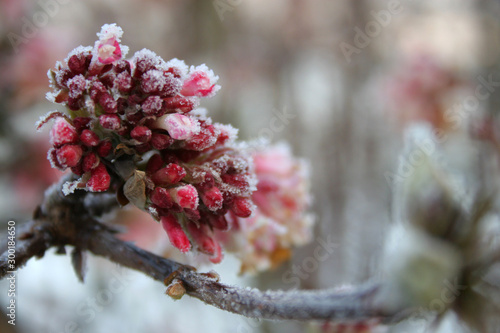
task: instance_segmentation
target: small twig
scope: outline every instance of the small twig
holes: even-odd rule
[[[374,305],[373,298],[377,291],[377,286],[371,285],[362,286],[350,292],[341,292],[333,290],[305,291],[268,291],[264,292],[254,289],[249,289],[225,285],[196,272],[188,267],[145,251],[121,240],[106,232],[100,232],[90,238],[89,243],[85,244],[88,250],[97,255],[103,256],[116,263],[142,272],[156,280],[162,281],[174,271],[178,272],[177,278],[183,281],[189,295],[221,309],[249,317],[267,319],[288,319],[301,320],[324,319],[358,319],[378,317],[386,317]]]

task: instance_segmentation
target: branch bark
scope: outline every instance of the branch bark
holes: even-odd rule
[[[199,273],[193,268],[156,255],[115,237],[115,230],[95,220],[88,212],[88,198],[83,190],[65,197],[61,192],[61,185],[68,179],[63,179],[60,183],[52,187],[47,191],[44,202],[36,212],[34,220],[27,223],[18,240],[16,251],[16,263],[18,268],[24,265],[31,257],[40,256],[50,247],[61,247],[72,244],[77,251],[87,251],[129,268],[139,271],[160,282],[173,275],[182,282],[187,294],[211,305],[227,311],[254,318],[282,320],[286,319],[301,320],[358,320],[372,318],[377,318],[385,322],[394,320],[400,313],[385,313],[375,300],[380,286],[374,284],[362,285],[350,291],[341,292],[334,290],[302,291],[264,291],[225,285],[209,274]],[[7,251],[0,256],[0,279],[6,276],[9,269],[7,262]]]

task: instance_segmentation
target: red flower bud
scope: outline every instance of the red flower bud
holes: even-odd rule
[[[99,143],[99,137],[96,133],[91,130],[87,129],[84,129],[80,135],[80,139],[83,144],[89,147],[93,147],[98,145]]]
[[[94,102],[98,102],[100,100],[99,99],[103,93],[107,93],[107,89],[106,88],[101,82],[97,81],[93,83],[92,84],[89,90],[89,94],[91,98]]]
[[[161,208],[170,208],[174,205],[172,204],[174,203],[168,190],[164,188],[160,187],[156,187],[153,191],[150,196],[151,200],[151,202]]]
[[[109,188],[111,179],[109,174],[104,164],[100,163],[96,168],[91,171],[91,176],[87,183],[87,187],[90,191],[95,192],[100,192],[105,191]]]
[[[218,76],[214,76],[213,72],[206,67],[207,66],[202,65],[197,67],[184,82],[181,92],[182,96],[192,96],[209,97],[213,95],[220,87],[214,83],[218,80]]]
[[[80,161],[83,153],[82,149],[80,145],[65,145],[58,149],[57,150],[57,159],[60,165],[64,167],[75,167]]]
[[[247,198],[237,197],[233,201],[232,205],[231,210],[235,215],[239,217],[246,218],[250,216],[252,214],[254,205],[253,204],[251,200]]]
[[[214,186],[214,187],[211,188],[201,193],[201,198],[203,202],[207,208],[213,211],[215,211],[221,208],[223,203],[223,198],[222,194],[218,188]]]
[[[61,146],[65,144],[77,143],[79,139],[75,128],[70,124],[63,118],[59,116],[55,121],[53,126],[50,132],[50,140],[52,145],[56,147]]]
[[[121,126],[121,122],[120,117],[114,114],[106,114],[100,116],[99,119],[101,126],[107,129],[114,130],[118,130]]]
[[[215,246],[216,241],[208,235],[209,231],[204,224],[198,226],[194,223],[188,223],[187,228],[194,241],[197,245],[200,252],[207,254],[211,256],[215,254],[216,250],[216,244]]]
[[[130,73],[126,71],[122,72],[116,76],[116,80],[115,80],[118,90],[123,93],[129,93],[133,86],[132,81],[132,79]]]
[[[144,126],[137,126],[130,132],[130,136],[134,139],[142,143],[147,143],[145,142],[151,141],[150,140],[152,136],[152,132],[148,127]]]
[[[84,156],[82,164],[82,169],[84,172],[88,172],[95,168],[100,164],[100,161],[96,154],[92,152]]]
[[[89,125],[92,119],[89,117],[77,117],[73,119],[73,124],[77,131],[80,132],[84,129],[88,129],[89,127]]]
[[[68,60],[68,66],[71,71],[75,74],[84,74],[88,67],[89,63],[85,54],[83,53],[78,53],[80,54],[75,54],[71,56]]]
[[[178,182],[183,179],[186,175],[186,171],[182,167],[177,164],[171,163],[165,167],[155,172],[152,178],[153,182],[157,184],[162,184],[166,185],[169,184],[174,184]]]
[[[113,147],[111,142],[107,140],[103,140],[105,141],[101,141],[98,146],[96,151],[100,157],[104,157],[108,156],[110,152],[111,152]]]
[[[177,221],[173,215],[169,214],[169,215],[161,217],[161,223],[169,238],[171,243],[182,252],[187,252],[191,249],[191,245],[187,236],[181,226]]]
[[[99,99],[99,103],[102,107],[105,112],[108,113],[116,113],[117,111],[117,103],[114,99],[109,93],[105,92],[100,95]]]
[[[242,191],[246,191],[249,187],[249,183],[246,176],[244,175],[239,174],[231,175],[225,174],[221,177],[223,181],[223,182],[230,185],[235,187]]]
[[[198,98],[196,97],[183,97],[178,95],[173,97],[167,98],[165,100],[165,107],[168,109],[173,109],[178,110],[181,112],[186,113],[191,111],[196,107],[198,106],[199,102]]]
[[[151,143],[154,148],[158,150],[162,150],[167,148],[172,144],[173,144],[175,140],[168,135],[160,133],[157,133],[153,132],[152,134]]]
[[[156,95],[151,95],[153,96],[150,96],[144,100],[141,106],[144,114],[148,116],[161,116],[160,114],[163,108],[163,101],[160,97]]]
[[[198,193],[195,187],[191,185],[186,185],[170,189],[170,193],[173,199],[180,207],[194,210],[198,208],[199,201],[198,197]]]

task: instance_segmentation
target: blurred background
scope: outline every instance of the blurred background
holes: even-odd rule
[[[473,119],[487,119],[497,111],[500,103],[500,20],[500,2],[473,0],[380,1],[258,0],[99,0],[81,1],[59,0],[0,0],[0,219],[3,231],[8,220],[15,220],[18,226],[29,218],[42,199],[43,191],[60,177],[60,172],[51,168],[46,158],[49,131],[36,132],[34,124],[40,116],[58,107],[44,100],[48,87],[47,70],[78,45],[93,45],[100,27],[106,23],[116,23],[124,29],[122,44],[130,46],[130,54],[148,47],[167,60],[176,57],[191,65],[206,63],[220,78],[221,91],[212,99],[202,102],[216,122],[231,123],[240,130],[239,139],[267,138],[275,142],[286,139],[296,155],[310,160],[312,189],[316,219],[314,240],[308,246],[295,250],[292,260],[278,269],[255,276],[237,276],[239,263],[230,257],[214,268],[225,282],[262,288],[298,288],[313,289],[355,284],[376,276],[387,230],[391,224],[391,183],[402,147],[404,129],[411,123],[425,121],[444,131],[458,130],[448,120],[447,112],[464,112]],[[275,332],[337,332],[321,323],[281,323],[250,320],[215,309],[187,297],[175,302],[163,294],[165,287],[152,280],[97,258],[89,258],[89,270],[86,283],[81,285],[73,273],[69,256],[57,256],[50,250],[42,260],[32,260],[18,274],[18,305],[16,327],[0,323],[1,332]],[[153,251],[162,252],[165,238],[151,218],[129,209],[114,222],[128,226],[125,238]],[[327,258],[314,258],[314,250],[326,243],[332,244]],[[7,305],[6,281],[0,281],[0,303],[3,309]],[[452,319],[440,331],[458,332]],[[477,96],[472,105],[463,101],[463,96]]]

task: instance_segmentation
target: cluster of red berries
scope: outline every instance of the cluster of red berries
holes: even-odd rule
[[[47,95],[50,101],[66,106],[66,113],[54,112],[40,122],[40,126],[48,120],[56,118],[50,133],[52,147],[47,155],[53,166],[63,170],[67,168],[82,178],[72,188],[84,188],[94,192],[107,191],[114,182],[130,201],[148,211],[161,222],[173,245],[184,252],[194,248],[209,255],[216,263],[222,259],[220,246],[213,236],[214,229],[228,230],[228,223],[225,216],[229,213],[241,217],[249,217],[253,211],[253,204],[250,198],[256,182],[250,158],[233,144],[237,131],[230,126],[214,123],[198,107],[200,98],[213,96],[219,87],[216,83],[218,78],[204,65],[189,68],[177,58],[167,62],[153,52],[145,49],[136,53],[129,61],[124,58],[128,48],[119,44],[123,30],[114,24],[104,26],[94,47],[79,47],[70,53],[64,63],[58,62],[49,75],[53,91]],[[133,166],[131,172],[125,172],[116,166],[126,164]],[[124,190],[124,185],[131,182],[133,191]],[[142,176],[132,178],[132,174]]]

